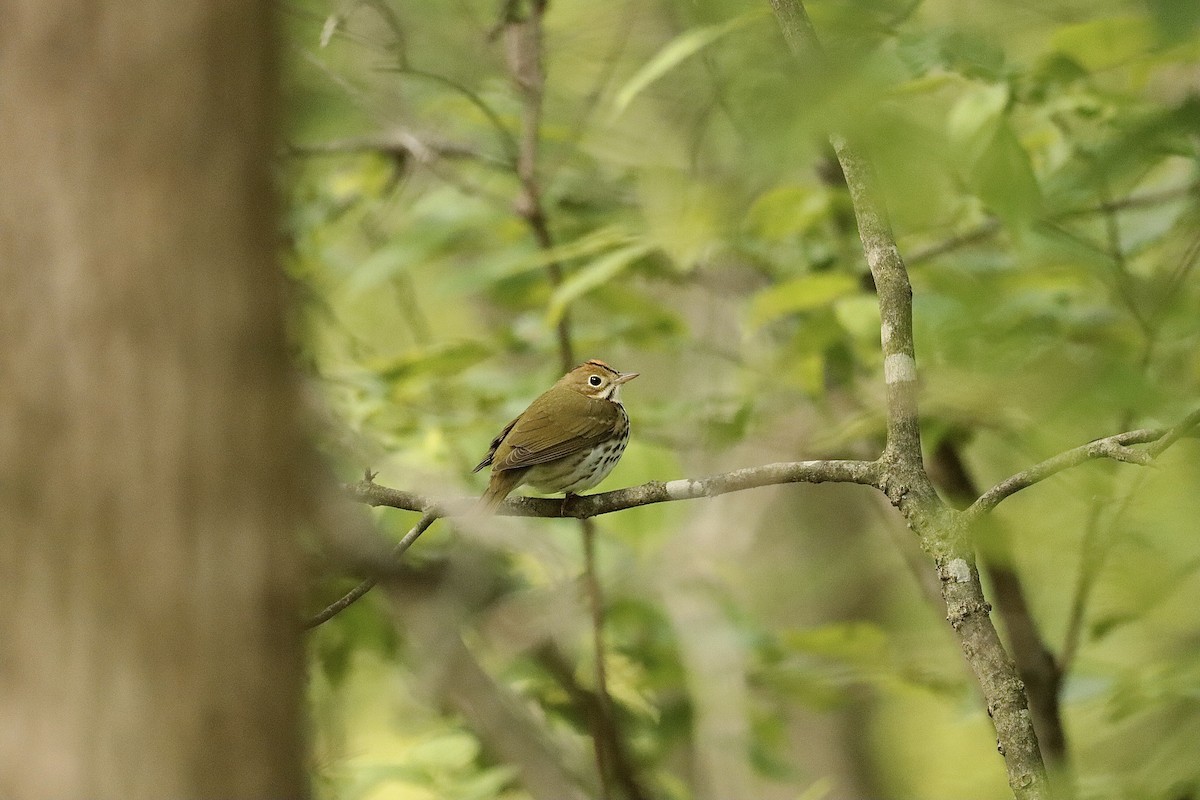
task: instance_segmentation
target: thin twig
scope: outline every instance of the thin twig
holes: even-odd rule
[[[1178,423],[1170,428],[1155,442],[1144,450],[1152,458],[1157,459],[1164,451],[1189,433],[1200,424],[1200,408],[1197,408]]]
[[[1079,572],[1072,598],[1064,641],[1055,665],[1060,675],[1064,675],[1073,663],[1082,637],[1082,626],[1086,607],[1096,575],[1099,570],[1102,550],[1098,543],[1102,505],[1094,502],[1089,509],[1086,524],[1083,532]]]
[[[970,520],[992,510],[1005,499],[1064,470],[1092,460],[1105,458],[1145,466],[1150,464],[1167,448],[1186,435],[1200,423],[1200,408],[1184,418],[1181,422],[1169,428],[1144,429],[1134,430],[1099,439],[1061,453],[1011,476],[990,489],[977,499],[964,513]],[[1154,443],[1150,448],[1134,449],[1130,445]]]
[[[465,145],[457,143],[431,140],[402,129],[394,129],[375,135],[348,137],[307,144],[289,144],[284,149],[283,154],[293,156],[312,156],[375,153],[395,157],[412,157],[423,163],[436,157],[454,159],[472,159],[486,163],[490,160],[487,156]]]
[[[992,217],[969,230],[915,251],[907,259],[910,265],[924,262],[953,251],[988,239],[1001,230],[1002,226],[999,219]]]
[[[305,629],[315,628],[338,614],[357,601],[374,587],[378,582],[378,577],[370,577],[359,583],[356,587],[306,622]],[[413,543],[439,516],[435,510],[430,509],[425,511],[420,519],[396,545],[391,554],[392,560],[398,560]]]
[[[600,713],[598,695],[579,684],[574,667],[557,647],[548,643],[538,648],[533,655],[554,680],[571,699],[572,704],[583,711],[586,717],[593,718]],[[610,754],[615,783],[620,786],[625,796],[624,800],[649,800],[650,796],[637,780],[634,758],[625,742],[615,737],[609,744],[613,748]]]
[[[383,66],[376,68],[383,72],[392,72],[438,83],[458,93],[481,112],[492,128],[496,131],[510,166],[515,162],[519,151],[516,140],[495,111],[483,99],[478,93],[446,76],[413,68],[403,65],[397,66]]]
[[[1193,182],[1184,186],[1122,198],[1117,200],[1105,201],[1095,205],[1057,213],[1044,218],[1040,224],[1047,225],[1080,217],[1129,210],[1148,208],[1172,202],[1200,192],[1200,182]],[[923,262],[967,246],[988,240],[1002,230],[1003,226],[998,218],[990,217],[983,222],[968,230],[915,251],[906,259],[910,265]]]
[[[605,618],[603,590],[598,576],[595,547],[596,530],[594,521],[589,518],[579,520],[585,561],[583,577],[591,616],[593,659],[596,693],[594,748],[597,771],[600,778],[603,794],[608,795],[608,775],[612,772],[613,756],[617,734],[607,682],[606,653],[604,638],[604,622]]]

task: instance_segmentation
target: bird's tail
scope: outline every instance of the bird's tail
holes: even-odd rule
[[[527,469],[518,469],[516,470],[493,470],[487,488],[481,498],[481,504],[485,513],[495,513],[506,498],[521,482]]]

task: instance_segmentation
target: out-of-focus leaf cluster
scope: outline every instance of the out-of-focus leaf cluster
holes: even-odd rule
[[[607,3],[555,0],[545,20],[545,97],[537,178],[554,244],[544,251],[513,209],[520,191],[513,164],[523,111],[495,27],[499,3],[326,2],[285,3],[287,148],[279,163],[285,202],[284,252],[296,299],[295,344],[326,420],[322,445],[347,478],[371,466],[381,483],[436,495],[480,492],[485,477],[469,473],[496,432],[559,375],[557,322],[568,317],[577,359],[598,357],[643,376],[624,391],[635,438],[606,487],[712,473],[765,461],[878,454],[884,428],[878,312],[844,183],[824,137],[834,127],[859,140],[872,155],[911,276],[927,446],[954,441],[979,489],[1064,448],[1132,426],[1173,422],[1200,397],[1198,145],[1200,20],[1192,5],[1167,0],[998,4],[899,0],[808,4],[827,57],[791,59],[768,9],[722,0]],[[706,764],[719,764],[726,789],[758,797],[1003,797],[1008,793],[987,725],[941,619],[908,565],[922,563],[895,519],[867,492],[790,487],[750,495],[633,510],[601,520],[600,563],[608,600],[610,690],[638,772],[657,798],[705,796]],[[1100,565],[1063,706],[1082,798],[1177,797],[1200,781],[1191,751],[1197,694],[1196,445],[1185,440],[1149,475],[1125,465],[1088,466],[1014,498],[997,513],[1045,637],[1060,647],[1081,569]],[[315,765],[321,797],[523,797],[520,780],[460,717],[410,672],[414,645],[380,591],[312,635]],[[585,606],[573,587],[582,559],[571,522],[500,520],[487,532],[438,524],[413,549],[415,564],[451,574],[464,549],[497,550],[498,588],[444,624],[462,628],[474,655],[558,737],[582,737],[588,725],[570,685],[592,686]],[[399,537],[412,516],[383,510],[374,515],[383,534]],[[536,656],[550,642],[568,659],[570,682]],[[351,583],[323,584],[314,603],[330,600]],[[301,155],[307,147],[342,142],[344,152]],[[456,583],[417,582],[439,598]],[[371,141],[409,141],[409,149],[363,146]],[[563,267],[563,285],[548,282],[548,265]]]

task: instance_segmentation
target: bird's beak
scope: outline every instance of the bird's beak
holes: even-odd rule
[[[630,381],[638,377],[640,373],[634,372],[630,373],[621,373],[618,377],[613,380],[613,383],[617,385],[621,385]]]

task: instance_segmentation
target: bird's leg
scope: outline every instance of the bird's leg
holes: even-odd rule
[[[566,491],[560,508],[560,516],[564,517],[568,516],[567,510],[570,503],[577,496],[574,494]]]

